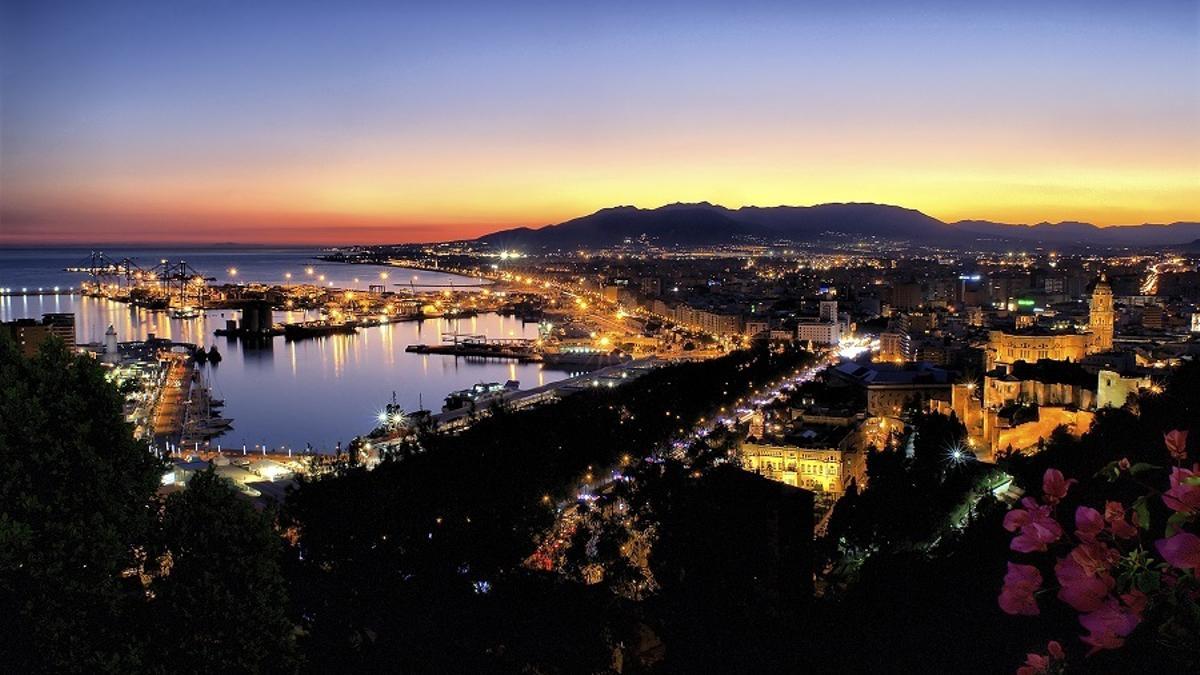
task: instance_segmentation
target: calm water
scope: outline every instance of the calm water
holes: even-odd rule
[[[377,412],[395,395],[404,409],[417,409],[419,402],[437,413],[447,392],[477,383],[517,379],[525,389],[561,379],[568,373],[542,369],[540,365],[498,361],[483,362],[448,356],[411,354],[404,351],[408,344],[439,342],[442,334],[454,331],[500,337],[536,337],[536,326],[496,315],[481,315],[475,318],[401,323],[361,330],[357,335],[328,337],[297,342],[276,338],[265,347],[250,350],[237,341],[211,335],[237,312],[211,309],[204,317],[188,320],[169,319],[167,315],[105,300],[61,295],[26,297],[0,297],[0,320],[39,316],[51,312],[75,312],[79,343],[102,342],[107,325],[113,324],[121,341],[144,339],[150,333],[180,341],[216,345],[224,357],[220,365],[204,367],[215,396],[226,401],[224,415],[234,419],[233,429],[216,441],[226,446],[262,444],[302,448],[308,443],[323,450],[372,429]],[[422,283],[476,283],[464,277],[394,268],[325,264],[310,260],[313,250],[191,252],[184,258],[211,276],[221,276],[200,267],[199,262],[237,266],[239,280],[280,281],[285,270],[301,273],[310,264],[339,286],[353,286],[352,279],[384,268],[392,280],[417,275]],[[70,285],[71,275],[55,271],[87,255],[86,249],[76,257],[77,251],[0,251],[0,286]],[[303,314],[276,312],[276,320],[300,320]]]
[[[385,283],[391,288],[413,284],[453,284],[457,286],[477,285],[480,281],[450,274],[368,265],[349,265],[315,260],[324,251],[312,248],[244,249],[222,248],[132,249],[103,249],[108,258],[119,261],[127,257],[147,271],[165,259],[174,264],[183,260],[205,276],[216,279],[215,283],[259,282],[272,284],[309,283],[366,289],[369,284]],[[24,248],[0,250],[0,288],[76,287],[87,278],[85,274],[65,272],[64,268],[86,266],[92,249],[84,248],[38,249]],[[380,274],[388,274],[386,281],[380,278]]]

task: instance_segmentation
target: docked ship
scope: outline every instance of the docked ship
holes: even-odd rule
[[[544,366],[564,369],[584,371],[596,370],[605,367],[624,363],[632,359],[632,356],[619,350],[607,351],[584,347],[556,346],[543,348],[541,355],[541,359]]]
[[[445,399],[443,412],[450,412],[472,406],[477,410],[485,408],[493,402],[502,400],[505,394],[519,391],[519,382],[515,380],[509,380],[504,383],[478,383],[467,389],[451,392]]]
[[[359,330],[356,322],[333,323],[321,320],[307,322],[284,324],[283,331],[286,339],[293,340],[337,334],[356,334]]]

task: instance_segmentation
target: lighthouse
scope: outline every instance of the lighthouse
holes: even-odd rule
[[[117,335],[114,326],[110,324],[105,333],[104,348],[104,353],[103,358],[104,362],[114,364],[119,363],[120,359],[117,340]]]

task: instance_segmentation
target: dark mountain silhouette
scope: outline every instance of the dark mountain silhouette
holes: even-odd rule
[[[889,205],[866,203],[839,203],[810,206],[745,207],[734,209],[704,202],[691,204],[672,204],[653,209],[622,206],[603,209],[592,214],[541,228],[517,228],[493,233],[477,239],[498,247],[547,248],[601,247],[644,238],[662,245],[698,245],[728,243],[752,237],[769,240],[821,240],[837,234],[945,244],[963,244],[986,241],[1039,243],[1051,245],[1150,246],[1181,244],[1200,237],[1200,222],[1178,222],[1167,225],[1153,224],[1102,228],[1087,223],[1071,222],[1018,225],[972,220],[947,223],[915,210]]]
[[[1169,224],[1148,224],[1108,227],[1102,228],[1089,223],[1073,222],[1049,223],[1044,222],[1034,225],[1016,225],[982,221],[960,221],[952,224],[959,230],[983,236],[1016,240],[1033,241],[1050,244],[1086,244],[1116,246],[1155,246],[1180,244],[1200,237],[1200,222],[1176,222]]]
[[[617,244],[628,238],[636,238],[644,234],[660,242],[686,244],[696,244],[729,241],[732,237],[759,234],[761,229],[751,224],[733,219],[728,210],[705,203],[697,204],[674,204],[651,210],[639,209],[632,206],[622,206],[603,209],[592,214],[539,229],[521,228],[493,233],[480,239],[502,246],[571,247]]]

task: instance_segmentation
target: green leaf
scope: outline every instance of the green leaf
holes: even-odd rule
[[[1139,528],[1144,530],[1149,528],[1150,520],[1149,511],[1145,496],[1141,496],[1136,499],[1133,504],[1133,521]]]
[[[1157,573],[1150,570],[1138,575],[1135,582],[1135,586],[1141,591],[1148,594],[1153,594],[1159,590],[1161,576]]]
[[[1190,514],[1186,512],[1176,512],[1168,519],[1165,534],[1168,537],[1175,535],[1179,530],[1181,526],[1191,520]]]
[[[1099,478],[1103,478],[1111,482],[1115,480],[1119,476],[1120,470],[1118,461],[1114,461],[1107,464],[1096,473],[1094,477]]]
[[[1139,462],[1132,465],[1130,471],[1132,475],[1138,475],[1149,471],[1161,469],[1162,467],[1148,463],[1143,462]]]
[[[1192,485],[1200,485],[1200,475],[1196,475],[1185,478],[1182,482],[1183,484]]]

